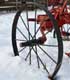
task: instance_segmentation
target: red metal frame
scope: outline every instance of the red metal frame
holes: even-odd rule
[[[56,20],[58,24],[58,27],[60,28],[63,28],[61,27],[65,24],[70,24],[70,13],[68,11],[69,8],[67,8],[67,0],[65,0],[62,6],[56,5],[57,7],[54,6],[50,11]],[[31,19],[30,17],[29,21],[33,21],[37,21],[38,24],[40,24],[40,30],[42,34],[42,40],[43,38],[45,42],[46,38],[46,37],[44,33],[45,30],[50,31],[53,29],[53,24],[47,15],[38,15],[36,20],[35,19]],[[58,5],[59,2],[63,2],[63,0],[49,0],[47,1],[51,4],[52,3],[57,3]],[[66,35],[67,33],[68,32],[61,31],[62,36],[63,35]],[[61,30],[62,30],[63,29],[61,29]],[[69,32],[69,34],[70,34],[70,33]]]
[[[64,0],[48,0],[48,5],[55,5],[62,4]]]

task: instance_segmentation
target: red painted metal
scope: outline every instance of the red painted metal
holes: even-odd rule
[[[56,20],[58,24],[59,29],[61,26],[61,29],[63,25],[66,24],[70,24],[70,13],[68,11],[69,8],[67,8],[67,0],[65,0],[62,6],[57,5],[53,7],[50,11]],[[40,24],[40,30],[42,34],[42,37],[45,38],[45,37],[44,31],[48,30],[46,31],[51,31],[53,28],[53,24],[49,17],[47,16],[49,15],[39,15],[38,14],[37,19],[27,19],[30,21],[37,21],[38,24]],[[63,0],[49,0],[47,1],[51,4],[52,3],[57,3],[61,2],[62,4]],[[67,33],[68,32],[61,31],[62,35],[66,35]],[[69,34],[70,34],[70,33],[69,32]]]
[[[51,5],[55,5],[62,4],[64,0],[48,0],[48,5],[50,6]]]
[[[70,51],[68,54],[67,52],[64,54],[70,58]]]
[[[70,13],[68,11],[67,4],[67,0],[65,0],[62,6],[59,6],[55,7],[52,9],[50,11],[56,20],[58,24],[59,29],[61,26],[61,29],[63,25],[66,24],[70,24]],[[42,34],[44,35],[44,32],[45,30],[50,31],[53,29],[53,24],[47,15],[38,15],[37,20],[37,21],[40,25]],[[62,32],[61,30],[62,35],[66,35],[68,33],[66,32]],[[62,0],[53,0],[50,2],[55,2],[53,1],[57,2]],[[69,32],[69,34],[70,34],[70,33]],[[49,0],[49,1],[50,1],[50,0]]]

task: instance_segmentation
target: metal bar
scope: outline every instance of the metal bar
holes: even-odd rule
[[[17,27],[18,30],[26,40],[28,40],[26,36],[22,33],[20,29]]]
[[[48,69],[47,69],[45,64],[44,64],[39,56],[34,49],[33,47],[33,50],[40,61],[47,73],[49,74],[49,73]]]
[[[50,58],[56,65],[57,63],[47,52],[38,45],[38,47]]]

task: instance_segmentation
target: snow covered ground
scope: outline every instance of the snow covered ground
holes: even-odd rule
[[[48,80],[46,73],[44,71],[34,67],[34,66],[31,65],[30,67],[28,63],[27,63],[21,58],[17,56],[15,57],[12,55],[14,54],[12,49],[11,38],[11,34],[12,24],[15,13],[12,13],[8,14],[0,15],[0,80]],[[64,54],[62,66],[61,67],[57,75],[57,80],[70,80],[70,58],[69,58]],[[64,53],[66,52],[69,52],[70,50],[70,42],[66,42],[65,40],[64,45]]]

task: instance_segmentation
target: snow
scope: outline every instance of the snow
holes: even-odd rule
[[[11,13],[9,14],[5,14],[0,16],[0,80],[48,80],[46,73],[43,69],[39,69],[34,66],[35,64],[34,65],[30,65],[29,67],[29,64],[25,61],[24,60],[24,59],[18,56],[16,56],[16,57],[12,55],[15,53],[13,53],[11,41],[11,33],[12,25],[15,13]],[[65,52],[69,52],[70,50],[70,43],[69,41],[65,41],[64,44],[64,55],[62,65],[57,75],[57,80],[70,80],[70,58],[68,58],[65,54]]]

